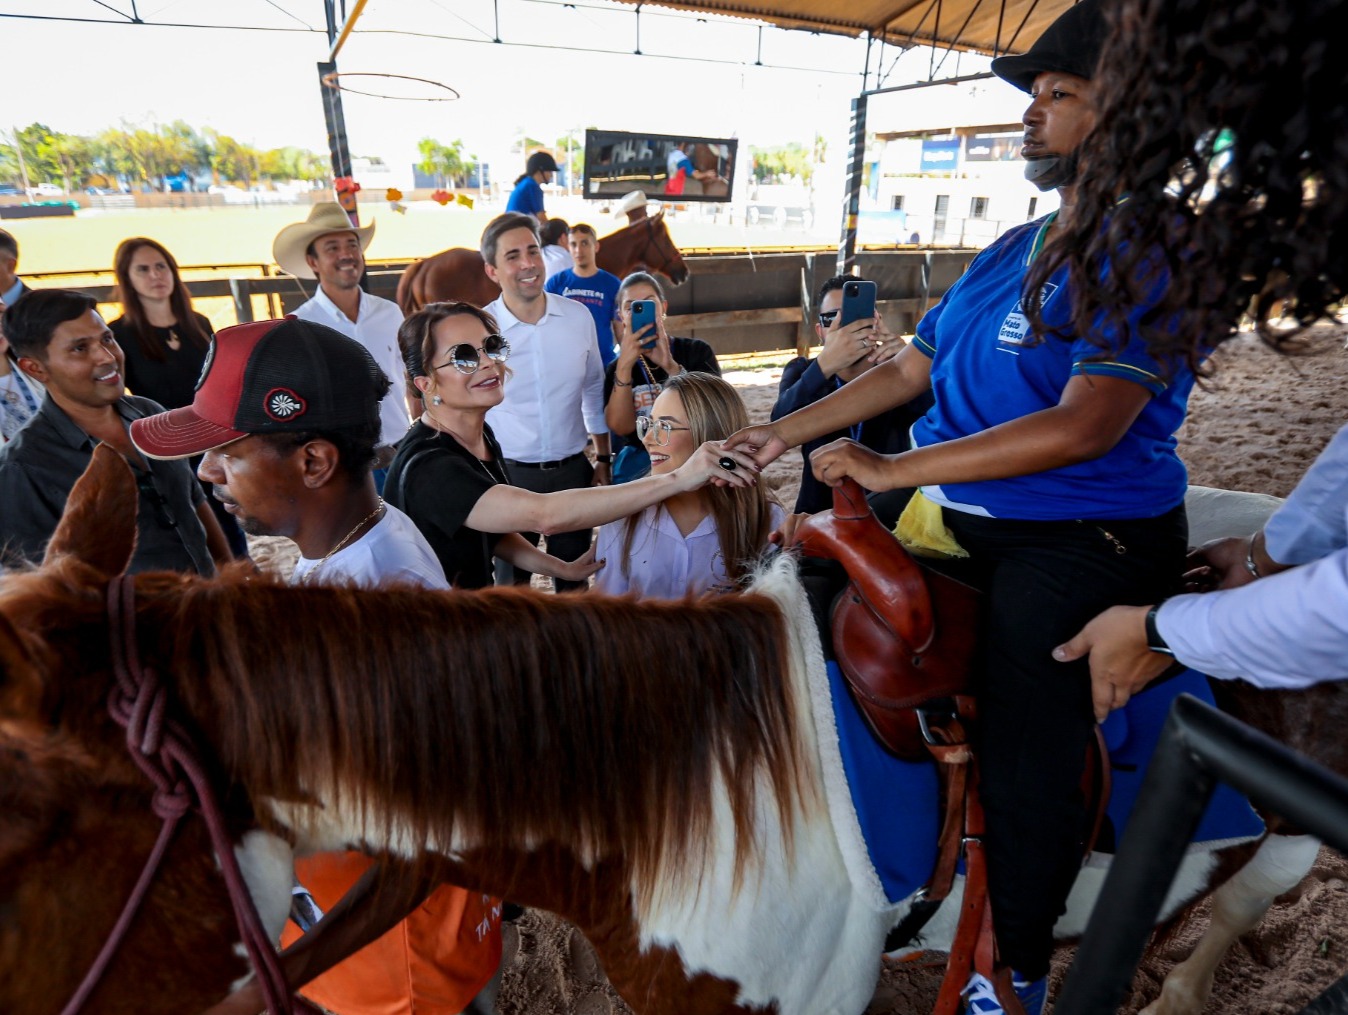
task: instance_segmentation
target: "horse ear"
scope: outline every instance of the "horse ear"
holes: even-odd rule
[[[90,463],[73,488],[60,521],[46,551],[44,565],[63,555],[73,556],[111,577],[124,573],[129,565],[136,541],[138,497],[136,481],[128,462],[109,445],[102,443],[95,447]]]

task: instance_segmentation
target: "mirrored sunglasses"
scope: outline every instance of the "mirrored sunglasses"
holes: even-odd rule
[[[474,374],[479,368],[481,363],[480,354],[486,356],[496,363],[502,364],[510,357],[510,345],[501,335],[495,334],[486,337],[480,349],[466,343],[457,344],[449,350],[449,358],[433,369],[439,369],[446,366],[452,366],[458,371],[465,374]]]
[[[830,311],[822,312],[818,313],[818,321],[821,327],[826,329],[832,326],[840,311],[838,308]]]

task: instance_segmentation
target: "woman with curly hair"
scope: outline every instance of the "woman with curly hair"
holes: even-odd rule
[[[1082,152],[1086,172],[1071,226],[1033,268],[1036,279],[1065,268],[1077,293],[1074,323],[1102,313],[1116,319],[1144,292],[1160,290],[1154,319],[1142,323],[1142,336],[1156,353],[1198,363],[1206,349],[1234,335],[1242,314],[1252,313],[1265,339],[1281,347],[1344,300],[1348,284],[1348,63],[1340,51],[1348,16],[1346,0],[1313,0],[1281,6],[1207,0],[1125,0],[1110,12],[1114,30],[1099,67],[1100,125]],[[1221,591],[1173,597],[1159,606],[1113,607],[1056,652],[1065,661],[1089,655],[1096,713],[1106,715],[1177,659],[1214,677],[1245,679],[1272,688],[1348,679],[1348,430],[1344,427],[1312,466],[1285,505],[1251,536],[1217,541],[1200,553]],[[1135,251],[1162,248],[1175,269],[1165,280],[1143,270]],[[1299,327],[1271,329],[1270,319],[1285,303]],[[1101,271],[1108,262],[1124,270]]]
[[[900,535],[952,555],[945,568],[984,590],[987,603],[975,676],[989,890],[1000,961],[1001,990],[976,973],[965,992],[968,1011],[984,1015],[1003,1011],[1008,985],[1031,1015],[1043,1011],[1054,927],[1079,867],[1086,828],[1079,777],[1095,727],[1088,665],[1056,663],[1051,652],[1093,615],[1113,604],[1150,602],[1173,591],[1183,567],[1188,532],[1183,503],[1188,479],[1174,447],[1195,377],[1184,361],[1150,355],[1138,328],[1153,316],[1149,290],[1115,318],[1081,320],[1065,268],[1032,282],[1042,250],[1075,227],[1076,195],[1090,170],[1079,162],[1080,147],[1096,128],[1095,66],[1106,31],[1100,0],[1083,0],[1062,14],[1024,55],[998,58],[992,70],[1032,97],[1023,117],[1026,176],[1042,188],[1059,190],[1059,212],[1011,230],[983,251],[918,326],[914,341],[894,357],[808,407],[731,437],[726,446],[748,446],[761,466],[798,444],[847,428],[931,390],[935,404],[912,426],[912,451],[882,456],[849,439],[836,440],[811,454],[814,477],[833,487],[850,477],[871,491],[917,489],[900,519]],[[1149,249],[1132,258],[1157,282],[1166,267]],[[1025,311],[1036,306],[1047,334],[1035,331]]]

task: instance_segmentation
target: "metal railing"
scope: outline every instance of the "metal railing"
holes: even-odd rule
[[[1245,793],[1258,806],[1286,818],[1339,851],[1348,854],[1348,781],[1275,741],[1187,695],[1180,696],[1172,708],[1146,776],[1134,811],[1054,1010],[1057,1015],[1096,1015],[1116,1011],[1124,998],[1168,890],[1219,779]],[[1302,1015],[1326,1015],[1347,1010],[1348,980],[1340,979],[1302,1011]]]

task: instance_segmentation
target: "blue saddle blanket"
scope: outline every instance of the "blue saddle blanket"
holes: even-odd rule
[[[828,678],[843,767],[852,801],[870,859],[890,904],[904,900],[925,883],[934,866],[939,828],[937,771],[933,762],[904,762],[882,749],[855,703],[835,662],[828,662]],[[1213,697],[1204,676],[1188,669],[1182,674],[1133,698],[1102,725],[1110,753],[1112,792],[1107,812],[1116,840],[1121,839],[1172,700],[1186,692],[1212,705]],[[1253,837],[1263,833],[1263,824],[1243,795],[1220,783],[1199,826],[1194,842]]]

